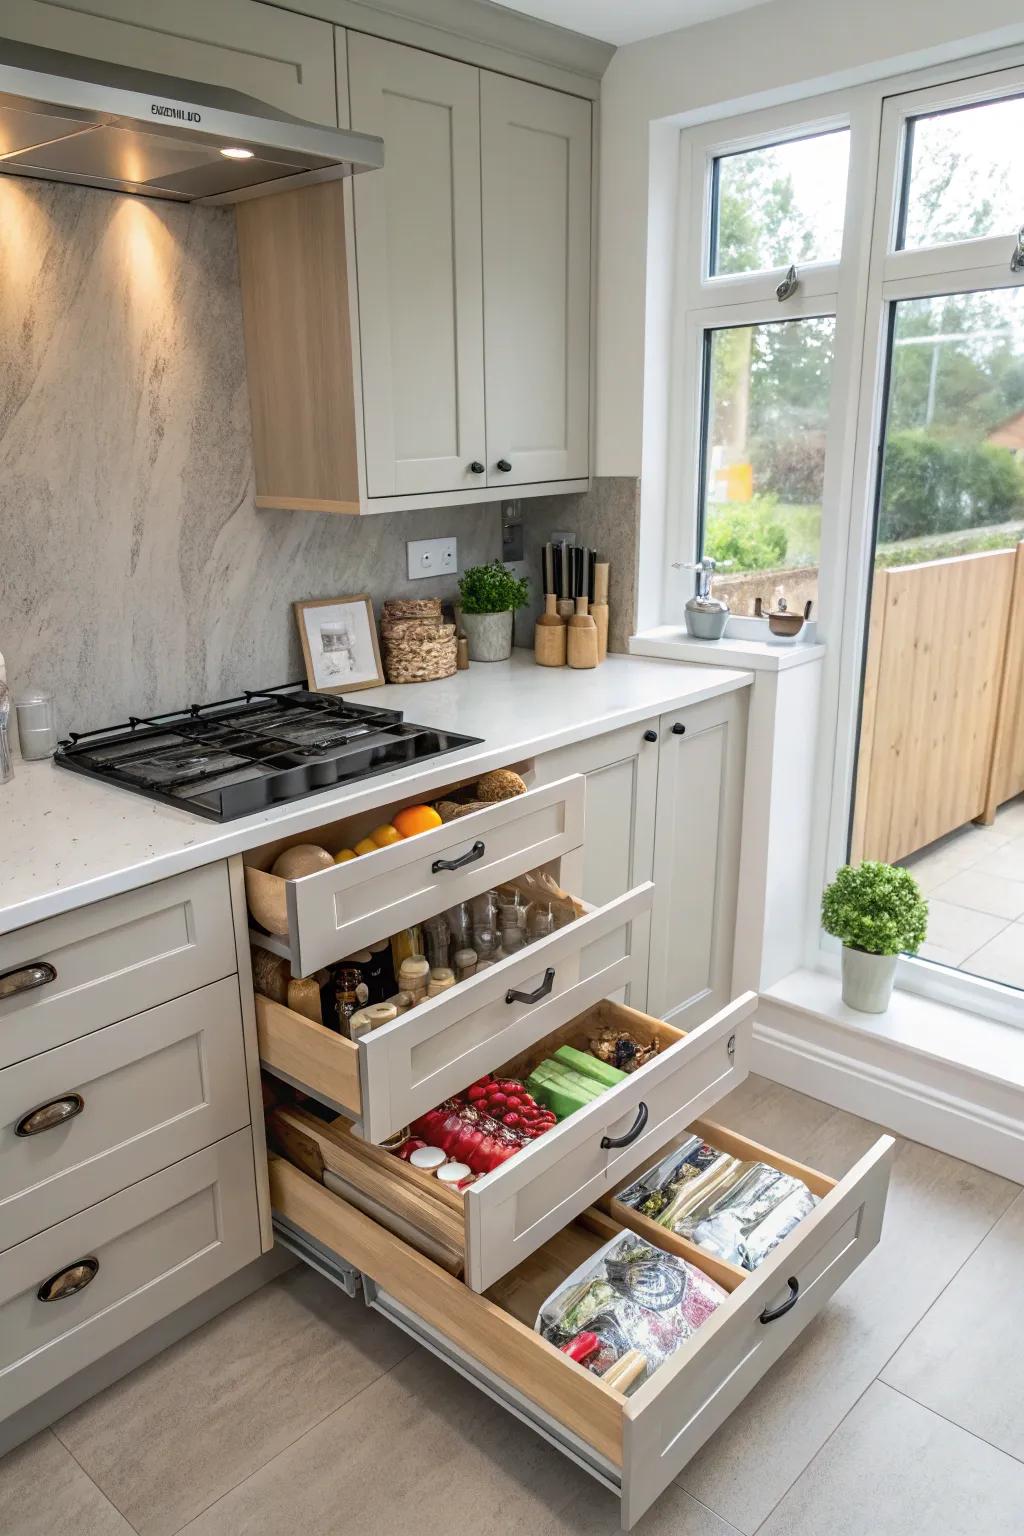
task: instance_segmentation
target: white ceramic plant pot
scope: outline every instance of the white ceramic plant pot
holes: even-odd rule
[[[511,656],[513,629],[513,611],[507,611],[492,613],[461,613],[461,626],[467,636],[469,660],[481,662],[494,662],[507,659]]]
[[[842,999],[849,1006],[864,1013],[879,1014],[886,1012],[890,1002],[898,956],[879,955],[844,946],[842,950]]]

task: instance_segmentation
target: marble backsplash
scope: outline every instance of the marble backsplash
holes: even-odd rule
[[[595,477],[588,492],[523,500],[521,504],[524,527],[524,551],[531,588],[531,604],[516,617],[516,644],[533,646],[533,623],[543,606],[542,549],[555,532],[571,533],[577,542],[596,549],[601,559],[609,561],[609,651],[626,652],[628,638],[634,631],[639,522],[639,480],[634,477]]]
[[[393,594],[452,595],[455,580],[407,582],[405,540],[455,534],[461,567],[494,557],[500,551],[500,515],[496,506],[362,517],[255,510],[234,226],[232,211],[145,201],[94,190],[0,177],[0,644],[13,690],[45,686],[56,696],[59,729],[91,727],[299,677],[304,672],[291,605],[296,599],[367,592],[378,602]]]

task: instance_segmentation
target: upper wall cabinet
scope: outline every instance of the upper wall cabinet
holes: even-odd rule
[[[586,488],[589,471],[591,107],[589,101],[392,42],[338,30],[341,121],[385,139],[385,167],[351,182],[303,189],[239,206],[238,215],[258,505],[376,513],[494,499]],[[351,300],[351,325],[341,310]]]
[[[150,0],[143,6],[139,0],[4,0],[0,8],[0,34],[12,39],[161,73],[230,87],[309,120],[337,125],[332,29],[330,24],[252,0]]]
[[[590,202],[590,103],[514,79],[484,72],[480,79],[485,377],[487,410],[488,484],[523,484],[586,476],[589,462]]]
[[[484,408],[479,95],[479,71],[470,66],[359,34],[349,34],[350,119],[363,132],[378,134],[385,140],[385,170],[355,178],[354,196],[367,491],[373,497],[477,488],[485,483],[487,448]]]

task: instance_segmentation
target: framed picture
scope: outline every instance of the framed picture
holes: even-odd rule
[[[372,600],[366,594],[293,603],[306,666],[308,688],[312,691],[327,693],[342,693],[382,685],[385,680],[381,663]]]

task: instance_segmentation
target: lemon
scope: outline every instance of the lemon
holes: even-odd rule
[[[378,847],[386,847],[402,840],[402,835],[397,828],[389,823],[380,825],[371,832],[370,837]]]
[[[355,855],[361,856],[378,851],[378,845],[370,838],[365,838],[356,843],[355,848]]]
[[[342,848],[334,857],[335,864],[341,864],[355,859],[357,855],[355,851],[349,848]]]

